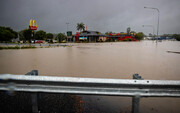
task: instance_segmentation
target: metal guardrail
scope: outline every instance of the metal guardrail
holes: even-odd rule
[[[57,93],[64,93],[90,95],[100,95],[121,96],[129,96],[133,97],[133,105],[132,109],[133,113],[138,113],[139,111],[139,101],[140,97],[180,97],[180,81],[170,80],[143,80],[140,75],[139,77],[137,74],[132,77],[135,79],[110,79],[88,78],[83,78],[65,77],[61,77],[39,76],[33,76],[31,75],[36,75],[39,73],[35,71],[33,71],[29,73],[28,72],[26,76],[22,75],[1,74],[0,77],[0,90],[13,91],[33,92],[38,93],[38,92]],[[34,94],[33,98],[37,98],[36,94],[35,96]],[[36,106],[34,109],[36,109],[35,111],[38,111],[37,110]],[[33,103],[36,104],[36,102]],[[32,76],[27,76],[30,75]]]
[[[137,80],[115,79],[108,79],[86,78],[82,78],[64,77],[60,77],[38,76],[29,76],[19,75],[1,74],[0,77],[0,90],[22,91],[29,92],[38,92],[59,93],[64,93],[79,94],[106,95],[110,95],[129,96],[133,96],[138,95],[144,97],[154,96],[157,97],[161,96],[172,97],[180,97],[180,81],[166,80]]]

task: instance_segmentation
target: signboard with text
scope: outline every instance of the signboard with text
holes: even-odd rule
[[[87,37],[79,37],[79,40],[87,40]]]

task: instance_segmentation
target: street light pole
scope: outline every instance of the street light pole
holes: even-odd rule
[[[159,16],[160,12],[158,8],[148,7],[143,7],[149,9],[153,9],[157,11],[158,11],[158,18],[157,31],[157,36],[158,38],[159,26]],[[156,41],[157,43],[157,40]]]
[[[153,29],[153,37],[154,35],[154,26],[152,25],[141,25],[144,27],[152,27]]]
[[[68,31],[68,23],[69,25],[68,21],[66,24],[67,26],[67,30],[66,35]],[[67,38],[67,43],[68,41],[68,36]]]

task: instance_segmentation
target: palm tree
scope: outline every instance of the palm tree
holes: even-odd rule
[[[82,30],[84,31],[85,29],[84,23],[80,22],[82,23],[77,23],[77,30],[83,31]]]

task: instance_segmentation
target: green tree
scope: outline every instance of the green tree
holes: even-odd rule
[[[77,23],[77,30],[81,31],[80,32],[85,30],[85,26],[84,23],[80,22],[82,23]]]
[[[26,41],[27,40],[31,43],[32,38],[33,39],[32,35],[32,31],[29,29],[25,29],[21,32],[23,33],[23,37],[20,37]]]
[[[140,40],[142,40],[144,36],[145,35],[141,32],[135,34],[135,39]]]
[[[0,26],[0,41],[4,41],[8,42],[12,40],[14,38],[15,40],[18,36],[18,33],[17,32],[12,30],[10,27],[6,27]]]
[[[42,30],[40,30],[36,32],[35,35],[35,39],[40,40],[46,40],[46,32]]]
[[[18,32],[19,36],[19,40],[24,41],[26,41],[25,37],[23,35],[24,30],[22,30]]]
[[[173,37],[178,41],[180,41],[180,34],[174,34]]]
[[[62,34],[64,33],[59,33],[58,35],[57,33],[56,39],[60,42],[61,42],[67,38],[66,35]]]
[[[47,39],[51,39],[49,40],[53,39],[53,34],[51,33],[47,33],[46,35]]]
[[[51,43],[53,43],[53,34],[51,33],[47,33],[46,36],[47,39],[45,40]]]
[[[14,34],[14,37],[12,38],[16,38],[14,39],[18,38],[18,33],[9,27],[6,27],[6,29],[10,31],[10,32]]]

